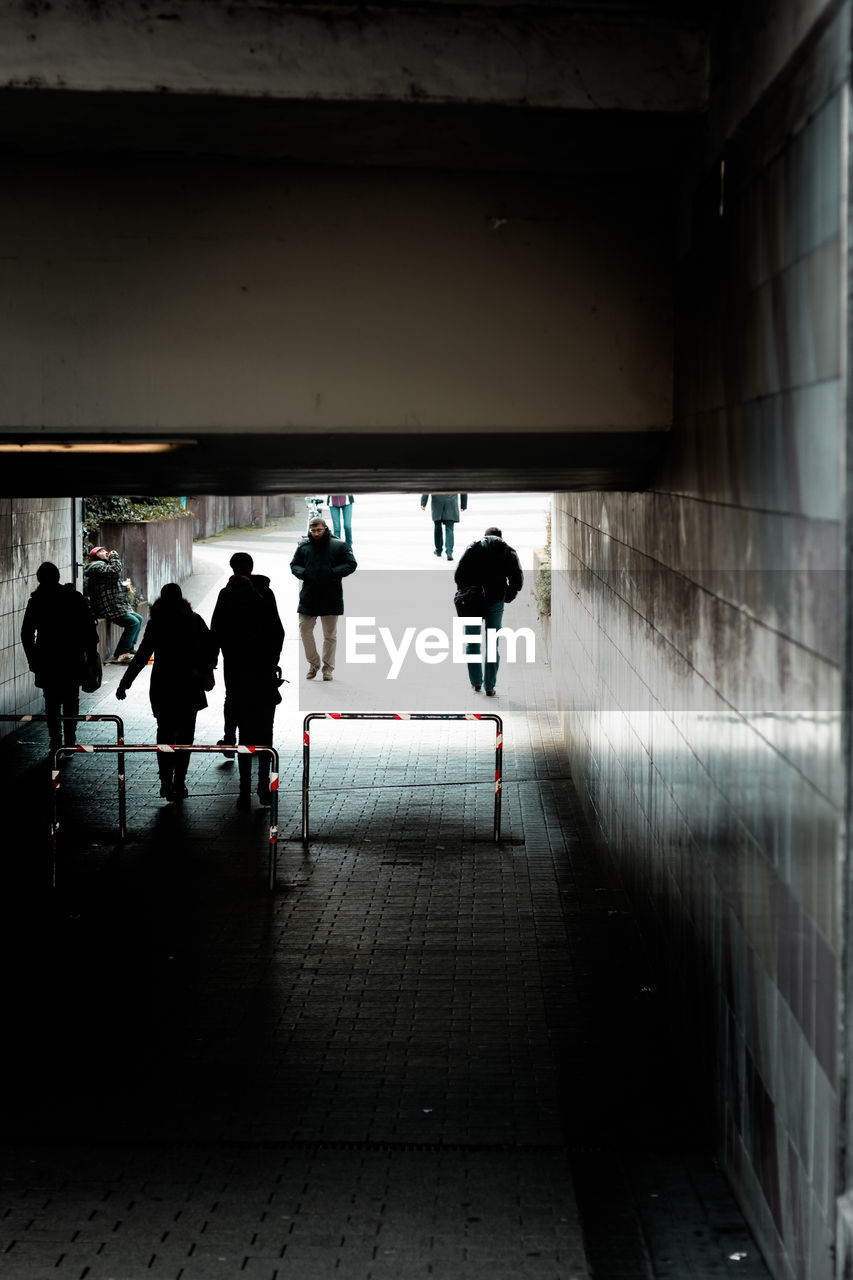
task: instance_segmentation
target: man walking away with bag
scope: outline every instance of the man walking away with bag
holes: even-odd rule
[[[514,600],[523,584],[523,574],[516,551],[503,540],[501,530],[493,525],[486,529],[483,539],[468,546],[460,561],[454,577],[457,587],[483,587],[483,618],[466,623],[466,633],[469,637],[465,654],[471,654],[480,649],[481,657],[468,663],[468,674],[473,691],[478,692],[485,686],[486,696],[494,696],[500,658],[494,634],[502,625],[504,605]],[[490,631],[495,645],[494,659],[490,661],[487,656]]]
[[[121,664],[128,664],[132,661],[143,622],[142,616],[131,609],[123,567],[117,551],[108,551],[105,547],[95,546],[89,552],[89,562],[84,569],[84,580],[86,591],[93,616],[97,619],[103,618],[122,627],[122,634],[117,643],[111,662]]]
[[[232,575],[219,594],[211,620],[211,633],[223,657],[225,694],[225,736],[221,743],[235,745],[238,737],[241,745],[272,746],[275,709],[280,702],[278,667],[285,633],[267,576],[253,574],[253,558],[247,552],[236,552],[230,559]],[[238,754],[240,789],[237,803],[239,808],[248,808],[251,802],[252,754]],[[269,781],[271,758],[268,753],[259,753],[257,795],[262,806],[271,803]]]
[[[332,681],[335,662],[337,621],[344,611],[342,580],[357,569],[357,562],[350,547],[343,541],[333,536],[323,518],[315,517],[310,521],[308,535],[298,545],[291,562],[291,572],[302,581],[298,607],[300,636],[309,667],[305,678],[314,680],[321,665],[323,681]],[[315,641],[314,629],[319,616],[323,633],[322,665]]]
[[[51,752],[62,746],[61,717],[79,715],[79,694],[85,666],[98,660],[98,634],[85,600],[72,584],[60,584],[60,571],[52,562],[43,562],[36,572],[38,587],[31,595],[25,611],[20,635],[25,654],[36,685],[43,692]],[[64,728],[65,746],[76,746],[76,722],[66,722]]]

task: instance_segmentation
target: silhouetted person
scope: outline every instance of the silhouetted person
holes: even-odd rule
[[[483,656],[467,664],[470,683],[476,693],[485,685],[486,696],[494,696],[499,663],[499,654],[496,643],[494,661],[488,661],[486,657],[489,635],[501,627],[505,604],[515,599],[523,583],[523,574],[517,554],[513,548],[503,541],[501,530],[495,526],[488,527],[482,539],[471,544],[462,555],[455,574],[457,587],[480,586],[484,587],[484,615],[482,621],[466,620],[466,632],[470,638],[466,645],[466,653],[472,653],[479,647]],[[475,627],[480,634],[474,634]]]
[[[308,535],[298,545],[291,562],[291,571],[301,582],[298,608],[300,637],[308,664],[307,679],[314,679],[321,664],[314,636],[316,621],[320,618],[323,635],[322,670],[323,680],[332,681],[335,662],[337,622],[344,610],[342,580],[357,569],[357,563],[350,547],[342,540],[333,536],[323,518],[315,517],[309,523]]]
[[[163,587],[159,597],[151,607],[149,620],[137,651],[116,689],[116,697],[123,701],[129,688],[154,655],[149,692],[152,710],[157,722],[157,743],[188,745],[193,744],[197,713],[207,705],[206,691],[213,687],[213,671],[217,658],[217,650],[207,625],[184,598],[179,584],[171,583]],[[182,800],[189,794],[185,784],[190,758],[189,753],[157,753],[161,797],[171,800]]]
[[[277,672],[284,636],[275,598],[266,576],[253,574],[253,559],[247,552],[237,552],[231,558],[232,575],[219,594],[211,621],[212,636],[223,657],[225,692],[225,740],[232,743],[238,738],[241,745],[272,746],[275,708],[281,700]],[[249,807],[251,794],[252,754],[238,755],[240,786],[238,807]],[[271,758],[268,753],[259,753],[257,795],[262,805],[270,804],[269,778]]]
[[[80,687],[85,663],[94,659],[98,649],[97,630],[84,597],[70,584],[60,584],[60,570],[52,562],[43,562],[35,574],[39,585],[31,595],[25,610],[20,636],[29,667],[33,673],[35,685],[43,691],[51,752],[62,745],[61,716],[78,716]],[[76,742],[76,723],[66,722],[64,730],[64,745],[73,746]]]
[[[430,512],[434,525],[434,555],[441,557],[443,544],[448,560],[453,560],[455,525],[460,519],[460,511],[467,510],[467,494],[445,493],[421,494],[421,509],[425,510],[428,498],[430,502]]]

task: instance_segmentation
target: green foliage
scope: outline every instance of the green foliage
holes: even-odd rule
[[[540,616],[550,616],[551,610],[551,565],[550,562],[541,565],[538,571],[535,583],[535,593],[537,604],[537,609]]]
[[[99,525],[107,523],[158,521],[191,515],[182,505],[179,497],[132,497],[97,496],[83,498],[83,538],[87,548],[97,544]]]

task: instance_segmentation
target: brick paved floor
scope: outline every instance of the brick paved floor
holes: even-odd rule
[[[281,758],[280,850],[275,892],[268,892],[266,811],[235,809],[236,766],[216,754],[192,758],[189,801],[177,808],[157,798],[155,756],[128,756],[128,842],[118,846],[115,757],[79,757],[62,766],[58,888],[47,886],[47,788],[43,726],[33,724],[0,743],[0,765],[22,825],[6,846],[3,933],[9,997],[6,1003],[0,1273],[13,1279],[207,1280],[211,1276],[448,1280],[716,1275],[741,1250],[740,1276],[766,1274],[712,1162],[695,1150],[670,1077],[653,976],[625,901],[595,860],[557,744],[547,665],[506,674],[491,710],[505,717],[503,839],[492,841],[494,737],[490,724],[314,723],[310,843],[301,842],[301,687],[289,686],[275,727]],[[119,705],[111,694],[120,672],[108,667],[105,687],[90,706],[125,716],[127,741],[150,741],[151,721],[143,691]],[[216,702],[200,720],[197,742],[217,740],[220,710]],[[109,743],[113,729],[92,724],[79,736]]]

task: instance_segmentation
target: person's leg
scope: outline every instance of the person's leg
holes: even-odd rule
[[[495,645],[495,655],[492,661],[488,660],[488,650],[489,632],[493,633],[501,627],[505,602],[501,601],[489,606],[485,619],[486,636],[485,640],[487,648],[484,657],[484,685],[487,693],[495,689],[500,660],[499,647]]]
[[[226,688],[223,707],[223,734],[217,745],[222,746],[235,745],[237,741],[237,725],[233,707],[232,699],[226,683]]]
[[[305,655],[309,665],[309,672],[315,673],[320,666],[321,662],[314,637],[314,630],[317,619],[316,615],[309,615],[299,614],[299,627],[300,637]]]
[[[129,610],[122,618],[111,620],[124,629],[113,655],[116,659],[124,654],[134,654],[142,625],[143,619],[138,613]]]
[[[63,689],[61,699],[62,715],[69,717],[79,715],[79,686],[71,682]],[[72,720],[66,720],[63,725],[64,739],[65,746],[76,746],[77,724]]]
[[[352,505],[351,503],[339,509],[342,513],[344,534],[346,544],[352,548]]]
[[[329,508],[332,521],[333,531],[333,536],[340,538],[341,522],[341,508],[333,505]]]
[[[477,653],[477,658],[468,662],[467,667],[470,684],[475,691],[479,691],[482,687],[483,679],[483,657],[482,646],[484,642],[484,638],[481,619],[464,619],[465,633],[467,637],[465,651],[466,655]]]
[[[62,745],[62,733],[60,717],[62,713],[62,689],[58,686],[51,684],[44,684],[42,688],[49,739],[51,753]]]
[[[239,753],[238,758],[239,786],[238,807],[248,807],[250,801],[252,766],[253,756],[248,753]],[[244,707],[238,707],[236,711],[236,719],[239,741],[240,745],[256,745],[253,741],[253,731],[254,727],[251,713]]]
[[[449,521],[445,523],[445,549],[448,560],[453,558],[454,542],[454,538],[455,522]]]
[[[321,619],[323,634],[323,677],[330,677],[334,669],[336,652],[336,634],[338,619],[338,615],[323,615]]]
[[[440,556],[442,552],[443,536],[443,528],[442,521],[434,521],[434,539],[435,555]]]
[[[174,798],[179,801],[187,796],[186,780],[191,758],[190,753],[178,752],[174,756],[174,775],[173,780]],[[193,745],[197,712],[193,710],[185,710],[176,718],[175,731],[176,735],[175,741],[183,745]]]
[[[258,774],[257,793],[261,804],[266,805],[270,803],[270,788],[269,784],[272,759],[267,752],[260,752],[257,757],[258,763]],[[258,718],[256,745],[273,746],[274,721],[274,706],[270,705]]]
[[[157,764],[160,783],[160,796],[170,800],[174,798],[174,788],[173,784],[175,768],[175,754],[168,752],[157,752]],[[176,739],[174,718],[171,715],[157,719],[156,743],[161,744],[174,744]]]

